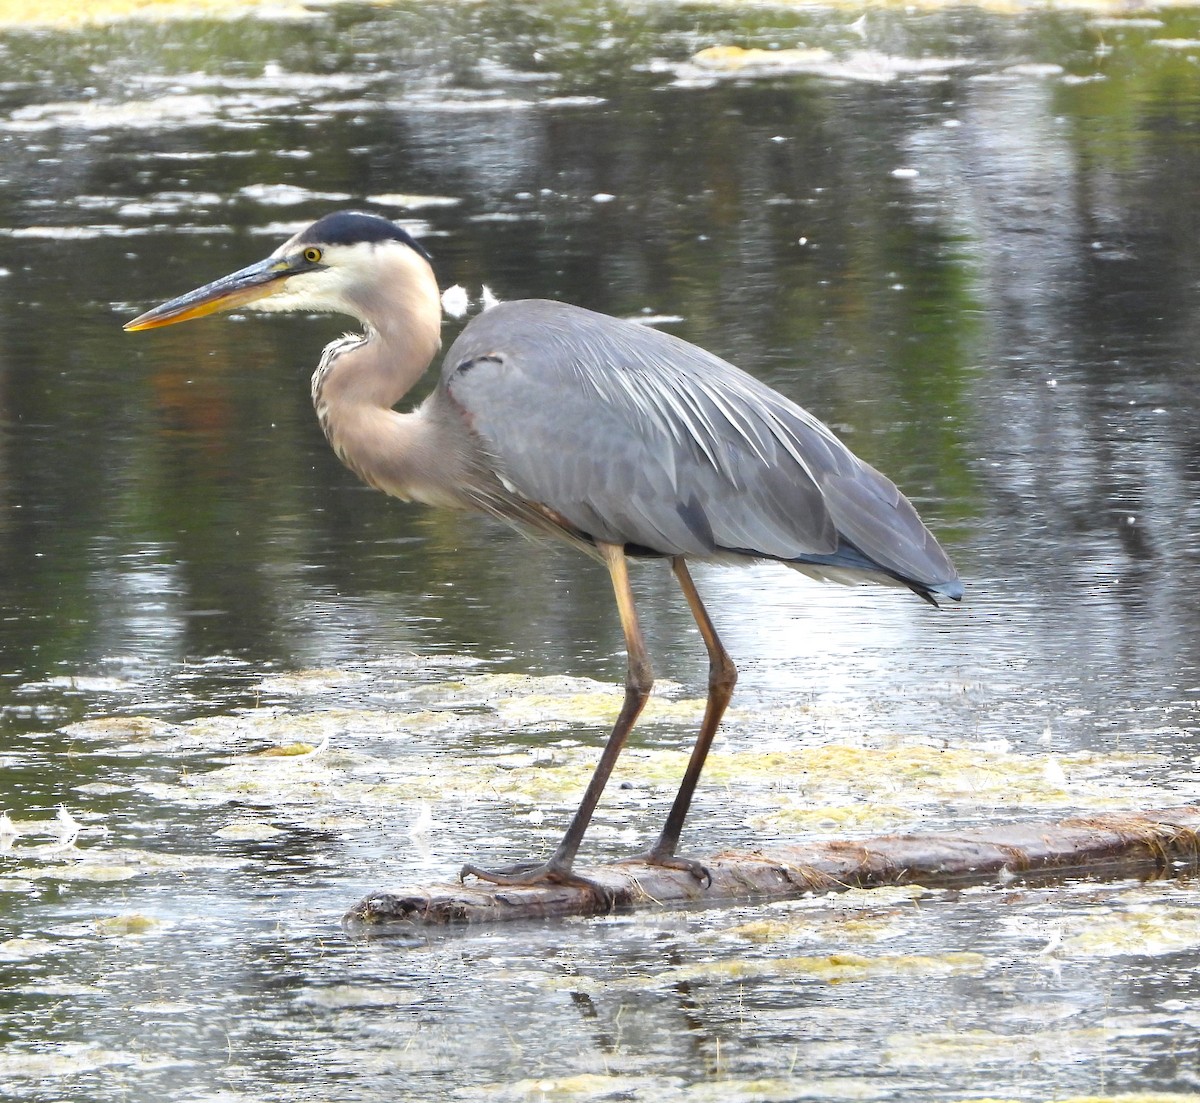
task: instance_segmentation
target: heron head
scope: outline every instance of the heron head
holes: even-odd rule
[[[241,307],[264,311],[301,311],[344,313],[370,322],[380,299],[395,298],[390,290],[397,281],[432,282],[429,253],[403,229],[385,218],[357,211],[338,211],[325,216],[290,238],[266,258],[151,309],[123,326],[129,332],[159,327]]]

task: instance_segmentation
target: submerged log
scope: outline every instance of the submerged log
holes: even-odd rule
[[[963,886],[1044,874],[1067,877],[1163,876],[1200,863],[1200,807],[1187,807],[1071,818],[1055,822],[1008,823],[1000,827],[950,834],[890,835],[855,841],[829,841],[757,851],[727,851],[702,860],[711,874],[711,884],[704,885],[688,872],[657,867],[633,860],[576,870],[599,888],[582,885],[498,886],[476,881],[371,893],[344,917],[351,926],[414,926],[464,924],[586,915],[648,907],[713,906],[756,899],[787,899],[809,894],[888,885]]]

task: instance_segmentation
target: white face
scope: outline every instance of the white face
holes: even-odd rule
[[[283,280],[279,290],[250,304],[252,309],[275,312],[286,311],[331,312],[359,316],[359,306],[374,281],[380,275],[381,261],[380,252],[389,248],[408,250],[403,246],[390,243],[357,243],[350,245],[321,245],[299,242],[295,237],[278,248],[270,257],[277,262],[297,265],[316,264],[307,271],[299,271]]]

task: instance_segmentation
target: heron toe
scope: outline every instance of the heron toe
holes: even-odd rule
[[[662,868],[673,869],[688,872],[705,888],[711,887],[712,883],[711,872],[704,864],[696,860],[669,854],[658,855],[652,851],[632,856],[621,860],[622,863],[641,863]]]
[[[531,887],[550,885],[584,888],[592,894],[603,911],[611,911],[615,904],[615,896],[611,890],[598,882],[575,873],[570,869],[551,861],[543,864],[521,863],[500,871],[489,871],[468,863],[461,868],[459,875],[460,882],[470,875],[481,881],[502,886]]]

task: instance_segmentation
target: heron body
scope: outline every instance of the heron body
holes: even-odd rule
[[[125,328],[151,328],[242,305],[264,310],[335,311],[359,318],[366,332],[329,344],[312,379],[313,402],[322,428],[340,459],[366,482],[397,498],[484,512],[529,532],[557,537],[603,560],[611,575],[630,660],[624,706],[578,811],[555,855],[541,866],[494,874],[468,865],[464,872],[507,883],[580,880],[571,869],[592,812],[653,682],[628,580],[627,556],[668,558],[699,627],[710,658],[709,701],[690,764],[662,834],[643,859],[707,875],[700,866],[675,854],[689,802],[737,676],[687,571],[688,559],[732,563],[771,559],[820,579],[905,586],[927,601],[961,598],[963,588],[948,557],[895,484],[855,456],[817,418],[753,377],[693,344],[635,323],[547,299],[504,302],[472,319],[444,357],[437,386],[425,402],[407,413],[394,409],[432,363],[440,347],[441,303],[429,256],[408,234],[385,219],[357,212],[335,212],[297,234],[265,260],[148,311]]]

